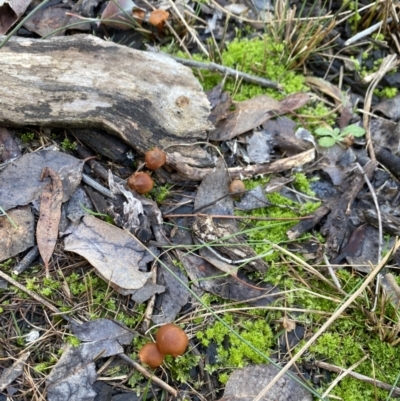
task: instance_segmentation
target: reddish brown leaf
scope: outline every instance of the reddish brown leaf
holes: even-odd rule
[[[253,129],[259,126],[272,117],[287,113],[295,110],[305,105],[309,100],[309,95],[305,93],[295,93],[282,100],[280,102],[266,95],[261,95],[245,101],[236,104],[236,109],[227,116],[227,118],[218,124],[217,129],[210,134],[210,139],[218,141],[228,140]]]
[[[44,167],[41,178],[42,180],[46,177],[50,177],[51,181],[47,184],[42,193],[40,207],[40,216],[38,221],[36,235],[38,248],[45,265],[47,277],[49,274],[49,261],[54,250],[58,235],[58,231],[61,215],[61,208],[63,196],[63,191],[62,182],[58,174],[48,167]]]
[[[310,97],[307,93],[303,93],[299,92],[300,93],[295,93],[288,96],[280,102],[281,106],[279,111],[280,113],[279,114],[285,113],[289,111],[293,111],[305,105],[309,101]]]

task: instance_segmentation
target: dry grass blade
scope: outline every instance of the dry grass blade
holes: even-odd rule
[[[386,264],[392,255],[400,246],[400,240],[398,240],[392,249],[385,257],[378,266],[376,266],[365,280],[358,290],[353,293],[342,305],[321,327],[304,345],[296,354],[285,367],[283,367],[278,375],[255,397],[253,401],[260,401],[277,382],[296,362],[309,348],[327,329],[330,325],[338,319],[338,318],[369,285],[375,278]]]
[[[49,168],[47,167],[43,169],[41,180],[42,180],[46,177],[51,177],[51,182],[48,183],[42,193],[40,207],[40,216],[38,221],[36,234],[39,251],[45,265],[47,278],[49,275],[49,262],[55,247],[58,236],[58,230],[61,217],[61,208],[63,196],[63,191],[62,182],[59,175]]]
[[[287,46],[287,59],[284,61],[288,69],[294,69],[302,66],[309,58],[314,53],[321,52],[328,48],[334,39],[329,40],[321,45],[321,42],[328,38],[336,24],[336,16],[331,15],[305,19],[308,23],[304,24],[303,18],[296,18],[296,9],[289,9],[283,0],[279,0],[276,4],[275,17],[268,28],[268,31],[274,38],[278,42],[284,41]],[[328,21],[324,20],[329,17]]]

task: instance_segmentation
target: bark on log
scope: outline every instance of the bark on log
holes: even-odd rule
[[[103,129],[121,138],[141,153],[153,146],[163,147],[182,142],[192,142],[206,139],[206,130],[212,128],[208,120],[210,105],[200,85],[189,68],[181,65],[164,54],[141,52],[85,34],[44,40],[13,38],[0,51],[0,126],[18,126],[33,125],[57,127],[94,127]]]

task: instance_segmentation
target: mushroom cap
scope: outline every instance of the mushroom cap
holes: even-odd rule
[[[244,191],[245,191],[245,186],[242,180],[236,179],[232,181],[229,187],[229,192],[230,192],[232,196],[240,196],[240,193]]]
[[[165,164],[166,160],[166,153],[160,149],[158,148],[154,148],[146,152],[145,157],[145,161],[147,168],[152,169],[150,170],[155,170],[159,168]]]
[[[156,335],[156,340],[157,346],[159,350],[162,354],[169,355],[176,357],[184,353],[188,345],[189,340],[185,332],[179,327],[173,324],[168,324],[161,326]]]
[[[165,355],[161,354],[158,348],[156,343],[148,343],[143,346],[139,352],[139,358],[141,362],[146,364],[152,368],[154,368],[158,367],[163,363]]]
[[[145,194],[149,192],[153,189],[154,182],[148,173],[144,172],[136,172],[128,178],[127,184],[128,186],[131,190],[135,190],[138,194]]]

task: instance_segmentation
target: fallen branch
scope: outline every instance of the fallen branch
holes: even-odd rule
[[[228,168],[229,175],[233,178],[250,177],[258,175],[280,172],[292,169],[313,161],[315,157],[315,150],[313,148],[293,156],[278,160],[268,164],[263,164],[249,165],[245,167],[238,167]],[[177,174],[173,174],[173,178],[178,181],[179,180],[200,181],[208,174],[212,173],[213,168],[200,168],[194,167],[188,164],[179,153],[175,152],[173,153],[167,153],[167,165],[177,170]]]
[[[201,141],[206,140],[206,131],[213,126],[208,120],[210,104],[199,83],[189,68],[183,66],[164,54],[139,51],[88,35],[75,35],[44,40],[13,38],[0,50],[0,70],[2,74],[2,83],[0,87],[0,125],[21,127],[27,125],[80,128],[91,127],[103,129],[123,140],[141,153],[153,146],[166,147],[176,142]]]

